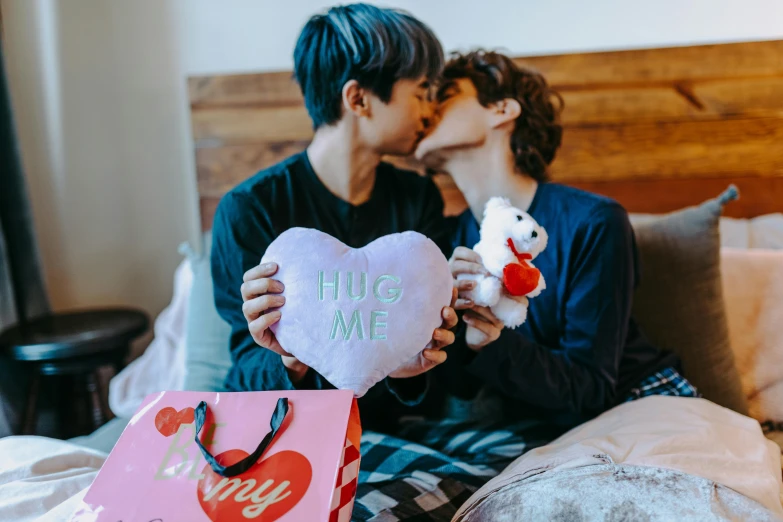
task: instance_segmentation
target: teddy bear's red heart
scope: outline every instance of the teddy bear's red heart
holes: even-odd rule
[[[273,522],[289,512],[304,497],[312,478],[312,467],[307,458],[298,452],[287,450],[275,454],[253,466],[243,474],[230,478],[223,477],[215,473],[208,464],[202,471],[204,477],[198,482],[197,494],[200,505],[207,516],[214,522],[252,520],[259,522]],[[222,465],[231,465],[248,456],[245,451],[235,449],[219,454],[215,458]]]
[[[533,291],[537,287],[540,276],[540,271],[536,268],[530,266],[523,262],[520,264],[510,264],[505,266],[503,270],[503,284],[510,295],[517,296],[523,296]]]
[[[178,432],[179,428],[183,424],[195,423],[194,414],[194,409],[191,407],[186,407],[179,411],[171,407],[163,407],[157,414],[155,418],[155,426],[160,433],[166,437],[168,437]]]

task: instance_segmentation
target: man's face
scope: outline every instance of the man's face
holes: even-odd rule
[[[485,142],[490,126],[488,115],[490,111],[479,103],[475,86],[468,78],[449,81],[440,87],[437,97],[436,117],[437,123],[434,128],[419,144],[416,151],[416,157],[425,162],[429,166],[437,167],[449,150],[459,149],[480,146]]]
[[[391,97],[388,103],[384,103],[375,95],[370,94],[371,110],[371,117],[362,122],[362,138],[374,149],[382,154],[405,156],[414,152],[416,146],[424,134],[427,122],[431,117],[432,106],[428,96],[430,85],[426,78],[415,80],[399,80],[394,84]]]

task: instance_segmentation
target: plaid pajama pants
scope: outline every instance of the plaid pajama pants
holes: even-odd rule
[[[352,521],[393,522],[400,521],[417,522],[450,521],[460,506],[480,487],[525,452],[548,443],[560,435],[562,431],[542,421],[531,420],[512,424],[480,424],[455,421],[421,421],[408,424],[396,437],[367,431],[363,436],[361,446],[362,460]],[[652,395],[666,395],[699,397],[697,390],[673,368],[667,368],[645,379],[627,395],[626,402]]]

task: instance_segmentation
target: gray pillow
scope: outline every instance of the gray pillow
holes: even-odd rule
[[[688,208],[662,216],[630,216],[637,238],[642,270],[641,284],[635,296],[633,314],[648,337],[660,347],[675,352],[681,359],[685,376],[696,386],[706,399],[746,415],[748,408],[730,344],[722,291],[720,267],[720,242],[719,221],[723,206],[738,196],[736,188],[732,186],[722,195],[699,206]]]
[[[191,254],[190,258],[193,274],[193,280],[186,318],[185,346],[185,376],[184,389],[191,391],[224,391],[224,380],[231,366],[229,347],[230,326],[218,315],[214,303],[210,261],[211,233],[206,233],[204,237],[204,247],[200,255]]]

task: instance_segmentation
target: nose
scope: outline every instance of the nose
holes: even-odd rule
[[[535,238],[538,237],[538,233],[534,230],[531,235],[533,237],[531,238]]]
[[[429,101],[425,101],[422,108],[421,115],[421,120],[425,131],[431,130],[437,122],[438,118],[437,108],[435,103]]]

